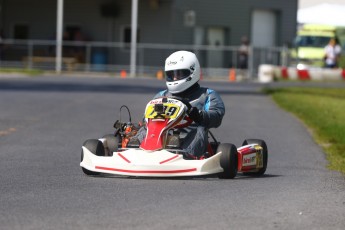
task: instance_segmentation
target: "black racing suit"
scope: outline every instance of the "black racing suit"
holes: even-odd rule
[[[198,123],[194,122],[187,128],[180,129],[180,135],[182,139],[182,149],[186,151],[190,156],[197,158],[201,157],[206,153],[208,140],[208,129],[212,128],[216,128],[220,126],[223,117],[225,113],[225,109],[224,104],[221,98],[217,92],[211,89],[205,88],[196,83],[191,87],[185,91],[181,93],[175,94],[170,93],[168,90],[164,90],[158,93],[154,98],[158,98],[166,96],[176,96],[181,97],[188,101],[191,105],[199,110],[202,115],[202,119]],[[137,136],[140,142],[143,140],[146,134],[146,128],[139,131]]]

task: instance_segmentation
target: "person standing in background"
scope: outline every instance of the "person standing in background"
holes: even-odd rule
[[[338,46],[337,40],[335,38],[331,38],[328,44],[325,48],[324,51],[325,51],[324,62],[324,66],[327,68],[336,68],[338,67],[338,63],[341,52],[341,48],[339,44]]]
[[[248,64],[249,48],[249,41],[247,37],[245,36],[244,35],[241,39],[241,46],[239,48],[239,68],[242,69],[246,69],[248,68]]]

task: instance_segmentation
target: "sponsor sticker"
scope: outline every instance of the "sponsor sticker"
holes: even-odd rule
[[[255,147],[257,154],[257,168],[263,168],[263,148],[260,146],[259,145],[255,146]]]
[[[243,155],[242,166],[256,166],[256,153],[250,153],[252,154]]]
[[[162,103],[162,99],[161,98],[159,99],[152,100],[148,103],[151,104],[157,104]]]
[[[178,63],[175,61],[170,61],[166,64],[169,66],[172,65],[176,65]]]
[[[193,73],[195,69],[195,63],[193,63],[190,67],[190,69]]]

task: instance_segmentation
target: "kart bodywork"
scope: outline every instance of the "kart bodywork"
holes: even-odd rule
[[[203,158],[197,159],[187,159],[178,145],[170,143],[172,134],[171,130],[174,130],[188,126],[192,121],[187,117],[186,113],[190,106],[187,102],[174,98],[168,98],[167,97],[151,100],[147,105],[145,111],[145,116],[147,131],[145,139],[137,146],[123,145],[124,134],[120,132],[127,128],[120,125],[114,135],[107,135],[102,138],[96,139],[90,139],[84,142],[82,149],[80,166],[82,167],[84,173],[88,175],[101,175],[102,173],[126,176],[151,177],[170,177],[193,176],[200,176],[216,174],[221,178],[234,178],[239,171],[249,175],[263,175],[267,166],[267,147],[264,141],[257,139],[249,139],[244,141],[242,146],[237,148],[232,144],[217,142],[212,134],[210,133],[214,141],[208,143],[208,151]]]

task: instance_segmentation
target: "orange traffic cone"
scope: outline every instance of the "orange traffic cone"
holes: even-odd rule
[[[232,82],[236,81],[236,72],[234,68],[231,68],[229,71],[229,81]]]
[[[121,70],[120,74],[121,78],[126,78],[127,76],[127,72],[125,70]]]
[[[162,80],[163,78],[163,72],[164,71],[161,70],[157,71],[156,76],[158,80]]]

